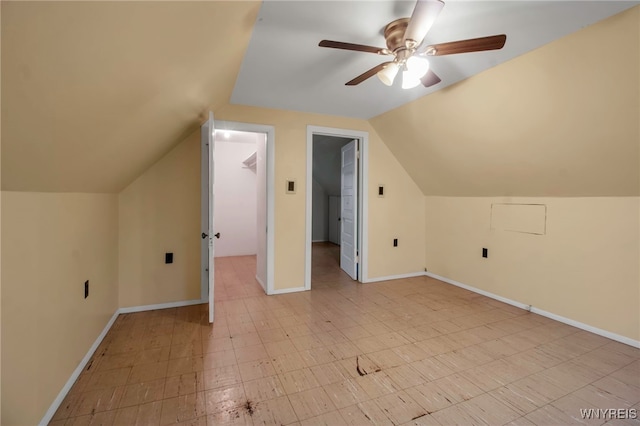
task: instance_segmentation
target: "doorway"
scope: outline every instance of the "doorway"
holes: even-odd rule
[[[266,294],[271,294],[273,290],[273,252],[274,240],[272,231],[274,219],[273,181],[274,177],[274,128],[270,126],[216,120],[213,147],[212,180],[203,173],[202,182],[203,200],[210,196],[213,200],[213,243],[214,281],[219,281],[215,287],[215,295],[225,296],[218,300],[234,297],[247,289],[231,288],[232,281],[253,285],[254,292],[256,280]],[[201,300],[206,301],[209,296],[209,271],[206,262],[203,258],[201,277]],[[229,279],[229,274],[224,271],[242,271],[240,280]],[[203,230],[208,216],[207,207],[203,201],[202,218]],[[203,171],[207,160],[207,147],[203,146]],[[207,257],[204,249],[203,256]]]
[[[319,279],[317,270],[326,267],[329,272],[333,266],[334,276],[337,266],[352,279],[361,282],[365,281],[367,252],[366,247],[367,211],[362,207],[367,205],[367,195],[363,188],[367,188],[368,133],[350,130],[308,126],[307,131],[306,217],[305,290],[311,289],[312,275]],[[312,272],[313,267],[317,268],[316,272]]]

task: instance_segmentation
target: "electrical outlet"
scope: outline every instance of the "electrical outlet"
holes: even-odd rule
[[[488,258],[488,250],[487,248],[483,248],[482,251],[482,257],[484,258]]]
[[[89,293],[89,280],[86,280],[84,284],[84,298],[86,299],[88,297]]]

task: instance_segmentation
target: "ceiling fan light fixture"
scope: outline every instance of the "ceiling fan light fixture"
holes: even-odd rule
[[[403,71],[402,80],[402,88],[405,89],[410,89],[415,87],[419,85],[420,83],[420,78],[416,76],[410,71],[406,70],[408,71]]]
[[[411,73],[415,78],[419,79],[423,77],[427,73],[429,69],[429,63],[427,59],[423,57],[412,56],[406,60],[406,65],[407,71]]]
[[[384,67],[382,70],[377,73],[378,78],[387,86],[391,86],[399,70],[399,65],[395,62],[393,62]]]

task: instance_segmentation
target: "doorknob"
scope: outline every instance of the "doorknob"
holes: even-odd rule
[[[219,232],[215,234],[214,235],[218,240],[220,237],[220,232]]]
[[[204,239],[209,235],[203,232],[201,235],[202,239]]]

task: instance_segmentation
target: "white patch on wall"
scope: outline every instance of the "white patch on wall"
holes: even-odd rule
[[[490,221],[492,230],[497,230],[542,235],[546,235],[546,226],[547,206],[543,204],[526,204],[504,203],[493,203],[491,207],[491,217]]]

